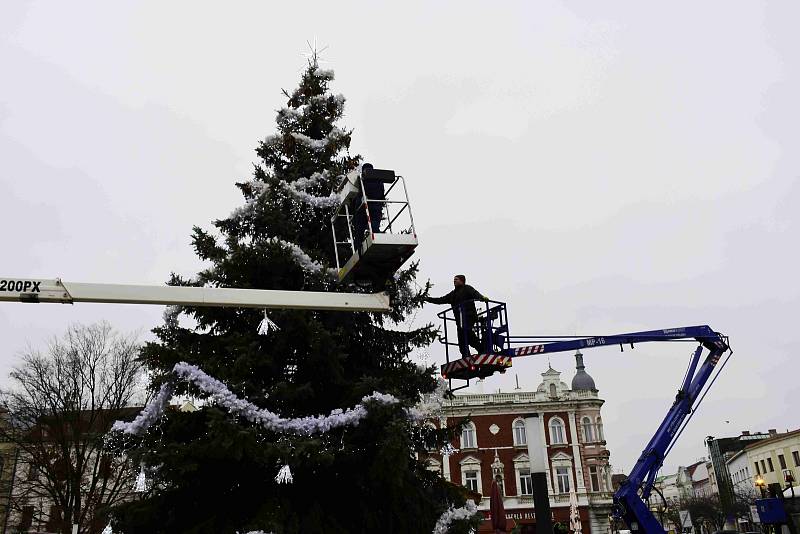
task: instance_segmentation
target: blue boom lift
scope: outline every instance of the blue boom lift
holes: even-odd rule
[[[447,361],[441,368],[442,377],[448,379],[451,391],[467,387],[470,379],[487,377],[496,372],[506,372],[515,358],[613,345],[630,345],[632,349],[636,343],[655,342],[695,341],[699,344],[691,356],[685,376],[671,407],[625,481],[614,495],[614,516],[625,521],[631,531],[647,534],[664,534],[665,530],[650,511],[646,503],[651,493],[657,472],[680,434],[718,374],[727,362],[727,357],[715,375],[713,372],[725,352],[732,354],[727,337],[704,325],[601,336],[533,336],[515,337],[509,335],[506,304],[491,300],[484,303],[483,310],[479,311],[476,327],[482,338],[483,353],[450,361],[450,347],[459,345],[448,337],[448,328],[465,322],[457,322],[452,309],[437,314],[445,322],[440,341],[445,345]],[[467,380],[467,385],[456,388],[452,387],[452,379]]]

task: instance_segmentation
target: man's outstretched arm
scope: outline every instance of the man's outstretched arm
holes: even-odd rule
[[[452,304],[452,302],[454,291],[452,291],[447,294],[441,297],[425,297],[425,301],[430,303],[437,304]]]

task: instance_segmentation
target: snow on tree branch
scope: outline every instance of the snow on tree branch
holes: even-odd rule
[[[283,418],[267,409],[262,409],[246,400],[239,398],[220,381],[203,372],[199,367],[183,362],[174,365],[173,372],[177,377],[188,381],[209,396],[210,401],[226,409],[232,414],[271,431],[307,436],[318,433],[326,433],[331,430],[346,426],[357,426],[367,415],[367,404],[371,402],[388,405],[399,404],[400,400],[391,395],[377,392],[362,398],[361,403],[345,410],[335,409],[329,415],[309,416],[297,418]],[[162,415],[172,395],[173,388],[165,384],[154,399],[146,406],[133,422],[128,423],[120,421],[114,423],[111,430],[136,435],[141,434]]]
[[[433,534],[447,534],[451,524],[455,521],[469,519],[478,512],[477,505],[471,500],[467,500],[465,506],[460,508],[455,508],[451,505],[440,517],[437,521],[432,533]]]

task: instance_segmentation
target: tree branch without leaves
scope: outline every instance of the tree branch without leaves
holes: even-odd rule
[[[52,340],[44,353],[31,348],[21,355],[22,362],[10,372],[11,387],[0,392],[4,420],[0,424],[0,440],[14,444],[18,452],[17,472],[11,503],[12,516],[18,517],[26,506],[48,501],[52,507],[41,512],[49,531],[71,533],[71,524],[79,524],[81,533],[97,533],[106,525],[105,511],[131,494],[137,471],[126,458],[114,456],[104,449],[104,436],[114,421],[135,415],[137,409],[130,407],[139,393],[143,370],[138,358],[139,346],[134,337],[118,334],[106,322],[87,326],[79,325],[71,327],[62,338]]]

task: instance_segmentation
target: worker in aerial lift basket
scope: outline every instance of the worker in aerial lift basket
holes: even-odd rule
[[[459,350],[464,358],[470,355],[469,347],[474,347],[479,354],[484,352],[481,341],[474,328],[478,319],[475,300],[488,301],[488,299],[471,286],[466,284],[466,279],[464,275],[454,275],[454,290],[441,297],[425,297],[426,302],[437,304],[450,304],[455,316],[457,327]]]
[[[374,168],[371,163],[363,163],[361,170],[361,180],[364,188],[362,192],[363,196],[358,196],[354,200],[353,210],[354,242],[355,249],[359,251],[366,235],[370,230],[374,233],[380,232],[380,224],[383,217],[385,194],[384,180],[382,180],[379,173],[384,171],[373,172]],[[364,196],[369,201],[364,205]],[[369,215],[369,225],[367,211]]]

